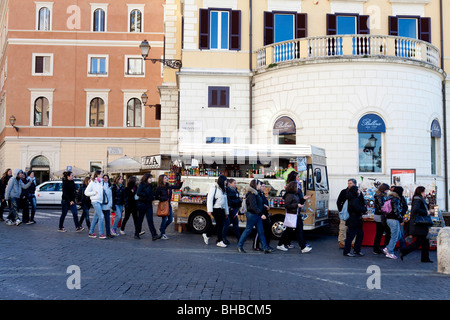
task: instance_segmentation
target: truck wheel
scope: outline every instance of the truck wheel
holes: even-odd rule
[[[211,219],[207,213],[203,211],[195,211],[190,215],[188,223],[189,226],[192,231],[197,234],[205,233],[211,227],[212,223]]]
[[[271,216],[272,224],[271,229],[272,237],[275,239],[279,240],[284,230],[283,226],[284,216],[285,215],[277,215],[272,217]]]

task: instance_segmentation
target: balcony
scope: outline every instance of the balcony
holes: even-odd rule
[[[379,35],[338,35],[336,36],[325,36],[304,38],[291,40],[268,45],[259,49],[255,52],[257,59],[257,71],[263,71],[264,69],[283,64],[291,64],[297,62],[305,62],[319,59],[344,58],[395,58],[403,60],[418,61],[431,65],[433,67],[440,68],[440,53],[439,49],[427,42],[420,40],[409,38]]]

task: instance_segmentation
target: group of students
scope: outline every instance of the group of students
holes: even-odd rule
[[[13,175],[12,169],[7,169],[0,179],[0,221],[5,221],[3,216],[5,207],[9,207],[9,213],[6,219],[6,225],[15,225],[17,226],[23,223],[30,224],[34,224],[35,222],[34,218],[36,211],[36,199],[34,193],[35,193],[36,183],[33,170],[26,173],[19,169],[15,170]],[[19,209],[22,208],[22,220],[19,216]]]
[[[416,188],[412,199],[410,220],[408,225],[409,229],[409,235],[415,237],[415,241],[406,247],[404,223],[404,217],[408,210],[408,205],[406,200],[403,196],[403,188],[399,186],[392,186],[382,183],[377,189],[374,196],[374,220],[376,224],[376,233],[374,238],[373,249],[373,254],[384,254],[387,258],[394,259],[398,259],[394,252],[398,242],[399,244],[399,253],[401,260],[411,252],[421,247],[421,262],[432,262],[429,257],[429,242],[427,238],[429,227],[415,223],[416,217],[420,216],[424,217],[428,215],[428,206],[425,200],[425,187],[421,186]],[[361,247],[364,235],[362,217],[367,211],[364,198],[356,183],[356,179],[349,179],[347,189],[342,190],[337,200],[338,211],[343,212],[345,202],[347,201],[348,218],[341,221],[339,239],[340,247],[344,249],[344,256],[352,257],[355,256],[362,256]],[[381,250],[381,240],[385,233],[384,244],[384,248]],[[353,245],[353,253],[350,251]]]
[[[233,223],[233,231],[238,240],[237,247],[238,252],[245,253],[244,244],[254,227],[256,227],[257,234],[253,241],[253,250],[261,250],[265,253],[270,253],[275,250],[270,246],[271,232],[271,225],[268,200],[265,196],[265,184],[261,181],[257,179],[252,180],[246,190],[245,199],[239,199],[239,194],[236,189],[236,181],[222,175],[218,177],[217,181],[209,190],[207,198],[207,211],[211,218],[214,218],[216,224],[210,228],[207,232],[202,234],[205,244],[208,244],[210,238],[213,233],[217,233],[217,238],[216,245],[220,247],[226,247],[230,244],[226,237],[229,229],[229,225]],[[287,177],[284,197],[286,210],[297,217],[295,227],[286,227],[276,248],[282,251],[286,251],[293,247],[290,240],[294,235],[300,246],[301,253],[307,253],[313,248],[307,244],[303,236],[303,221],[300,212],[309,196],[304,196],[301,189],[301,184],[299,174],[295,171],[291,171]],[[239,221],[238,216],[241,213],[245,213],[247,218],[246,226],[242,234],[240,234],[238,225]]]
[[[165,175],[159,175],[156,191],[152,188],[153,176],[149,173],[145,173],[139,182],[135,175],[128,178],[126,188],[122,176],[116,176],[111,185],[109,176],[98,170],[93,173],[92,179],[87,176],[76,193],[72,172],[65,172],[63,180],[62,213],[58,231],[66,232],[63,225],[68,209],[72,211],[74,221],[77,232],[84,230],[81,222],[86,219],[90,238],[97,238],[95,231],[98,224],[99,239],[112,238],[120,234],[124,235],[126,223],[132,216],[135,227],[134,239],[139,239],[143,233],[142,226],[145,217],[153,240],[162,239],[167,240],[166,229],[173,221],[173,211],[171,206],[172,190],[182,188],[182,182],[173,186],[168,183],[169,178]],[[152,202],[155,200],[164,201],[169,201],[169,216],[162,217],[159,234],[156,230],[153,219],[153,207]],[[78,221],[76,198],[82,207],[82,216]],[[91,223],[89,219],[89,210],[92,205],[95,212]],[[111,228],[111,209],[115,213],[114,222]],[[122,213],[125,213],[119,230],[119,223],[122,218]]]

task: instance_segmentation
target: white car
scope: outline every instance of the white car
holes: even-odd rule
[[[44,205],[48,204],[55,205],[61,204],[62,196],[62,180],[55,180],[53,181],[48,181],[41,184],[37,186],[35,191],[36,203],[38,205]],[[74,180],[77,189],[77,191],[82,182],[81,180]]]

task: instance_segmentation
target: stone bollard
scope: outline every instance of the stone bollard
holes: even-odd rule
[[[437,248],[438,268],[438,273],[450,274],[450,227],[445,227],[440,230],[438,235],[437,242]]]

